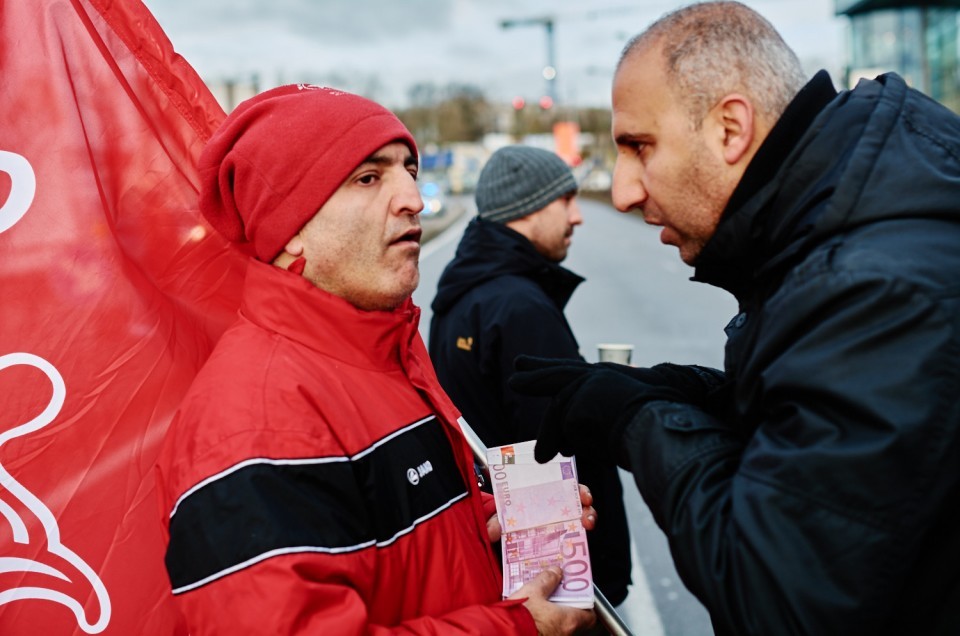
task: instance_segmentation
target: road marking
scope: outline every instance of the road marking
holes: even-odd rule
[[[435,252],[455,240],[459,240],[468,222],[472,219],[474,215],[470,213],[463,213],[459,219],[446,228],[438,235],[421,246],[420,257],[421,261],[428,258]]]

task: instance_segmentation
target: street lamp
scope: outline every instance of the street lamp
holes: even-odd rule
[[[500,24],[501,28],[506,29],[519,26],[540,25],[545,28],[547,44],[547,63],[543,70],[543,75],[546,81],[546,96],[549,97],[551,103],[555,104],[557,99],[556,90],[555,86],[557,73],[554,58],[554,39],[553,35],[554,19],[551,17],[544,17],[509,19],[502,20]]]

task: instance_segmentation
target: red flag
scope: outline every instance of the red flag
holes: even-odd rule
[[[5,636],[24,634],[113,634],[119,636],[186,633],[172,605],[163,562],[163,546],[152,466],[177,403],[221,332],[235,316],[245,259],[208,228],[196,210],[198,154],[225,114],[195,72],[176,52],[140,0],[0,0],[0,385],[0,632]]]

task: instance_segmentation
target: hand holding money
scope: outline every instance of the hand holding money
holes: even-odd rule
[[[537,633],[543,636],[557,636],[578,633],[583,629],[592,627],[596,621],[596,615],[593,610],[576,608],[550,602],[549,597],[562,580],[562,571],[556,567],[549,567],[522,587],[508,598],[515,599],[525,599],[524,604],[533,618],[537,628]]]
[[[583,512],[574,459],[560,456],[545,464],[538,464],[533,455],[534,441],[488,449],[487,459],[502,532],[502,550],[504,581],[503,596],[508,597],[548,567],[560,567],[564,578],[549,599],[553,602],[581,608],[593,608],[594,597],[591,568],[584,524],[581,518]]]

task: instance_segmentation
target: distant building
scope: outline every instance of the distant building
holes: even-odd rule
[[[251,75],[243,77],[220,78],[215,80],[205,79],[207,86],[225,112],[229,113],[241,102],[258,94],[261,90],[259,78],[255,73]]]
[[[850,62],[846,72],[846,83],[850,88],[862,77],[873,77],[881,72],[894,71],[901,75],[909,84],[957,112],[960,112],[960,81],[958,65],[958,15],[960,0],[835,0],[836,14],[847,16],[850,20],[848,58]]]

